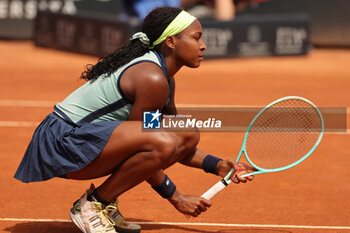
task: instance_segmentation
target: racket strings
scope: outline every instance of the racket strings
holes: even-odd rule
[[[311,150],[318,139],[322,129],[322,122],[318,113],[314,107],[304,101],[297,99],[289,99],[271,106],[263,111],[255,121],[251,127],[246,142],[246,149],[247,155],[252,162],[257,166],[264,169],[275,169],[285,167],[296,162],[302,158]]]

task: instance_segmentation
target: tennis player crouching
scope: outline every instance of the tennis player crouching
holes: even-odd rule
[[[234,182],[238,183],[253,179],[253,177],[242,178],[238,175],[255,170],[246,164],[236,164],[232,159],[222,160],[212,155],[208,155],[196,148],[199,138],[199,132],[142,132],[142,109],[146,107],[168,114],[176,114],[174,99],[175,81],[173,76],[184,66],[195,68],[200,66],[206,47],[202,40],[202,30],[200,22],[190,14],[177,8],[165,7],[155,9],[145,18],[140,32],[133,35],[129,44],[100,59],[96,65],[88,67],[80,77],[88,82],[76,90],[63,101],[54,107],[54,112],[48,115],[38,127],[35,132],[15,176],[19,180],[26,182],[44,181],[56,177],[64,177],[69,179],[84,180],[107,176],[109,177],[97,188],[92,187],[75,203],[70,211],[70,215],[74,223],[84,232],[140,232],[140,226],[125,221],[117,206],[117,197],[145,180],[164,198],[168,200],[178,211],[196,217],[212,205],[210,201],[200,197],[180,193],[168,176],[162,171],[177,162],[224,177],[233,166],[239,169]]]

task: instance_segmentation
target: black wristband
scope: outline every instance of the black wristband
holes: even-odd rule
[[[172,196],[176,189],[176,188],[175,184],[171,181],[167,175],[165,175],[165,177],[161,184],[156,186],[152,186],[153,189],[164,198],[168,198]]]
[[[221,161],[223,160],[219,158],[212,155],[207,155],[204,159],[202,165],[203,170],[208,173],[212,173],[213,174],[218,175],[217,169],[217,165],[219,161]]]

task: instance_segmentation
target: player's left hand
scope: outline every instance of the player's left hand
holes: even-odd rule
[[[232,173],[231,179],[234,183],[238,184],[241,182],[245,183],[248,181],[252,181],[254,178],[254,176],[241,177],[241,175],[248,173],[250,173],[255,171],[257,170],[253,167],[249,165],[242,163],[237,163],[231,158],[219,162],[217,167],[218,175],[224,178],[231,169],[232,167],[236,170]]]

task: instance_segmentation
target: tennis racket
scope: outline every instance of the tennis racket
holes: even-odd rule
[[[243,153],[247,161],[257,170],[240,176],[243,177],[265,173],[278,172],[294,167],[303,161],[316,149],[322,138],[324,130],[324,124],[322,116],[318,108],[310,101],[304,98],[295,96],[288,96],[279,99],[271,103],[264,108],[254,117],[247,130],[239,153],[236,162],[238,162]],[[201,197],[205,198],[209,200],[231,183],[232,183],[231,176],[234,171],[233,167],[230,172],[220,181],[214,185],[206,192]]]

